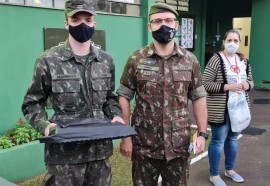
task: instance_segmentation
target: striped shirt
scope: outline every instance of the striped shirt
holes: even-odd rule
[[[225,64],[219,52],[213,55],[213,56],[209,61],[204,71],[203,76],[203,84],[208,94],[207,97],[208,119],[208,123],[211,125],[224,124],[225,122],[226,116],[228,112],[227,107],[228,95],[228,91],[224,91],[224,84],[228,84],[226,76],[227,76],[227,72],[225,66]],[[249,64],[247,59],[245,59],[241,61],[245,62],[246,66],[247,81],[249,84],[249,90],[254,87],[254,85],[251,72],[251,68]],[[249,97],[247,92],[246,91],[246,97],[249,105]]]

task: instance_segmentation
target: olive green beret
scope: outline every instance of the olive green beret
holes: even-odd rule
[[[66,15],[70,17],[79,12],[87,12],[93,15],[97,15],[96,14],[94,7],[94,3],[93,0],[67,0],[65,4],[65,8],[64,11]]]
[[[157,3],[156,3],[151,6],[149,16],[153,14],[166,12],[170,12],[176,15],[176,17],[178,16],[178,12],[171,6],[167,4],[159,2]]]

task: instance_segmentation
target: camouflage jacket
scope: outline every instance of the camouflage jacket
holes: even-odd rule
[[[174,52],[170,56],[162,57],[156,54],[153,43],[135,52],[128,58],[121,80],[121,84],[116,93],[130,100],[135,96],[136,104],[132,118],[131,123],[135,128],[138,135],[133,138],[134,152],[144,156],[163,160],[164,156],[168,160],[187,154],[187,150],[190,142],[190,118],[188,108],[188,99],[194,100],[207,95],[202,85],[202,81],[199,64],[195,56],[191,53],[175,44]]]
[[[23,113],[30,124],[38,131],[43,134],[45,129],[49,123],[47,113],[45,109],[47,98],[51,100],[52,106],[55,113],[50,121],[58,120],[63,121],[72,120],[78,118],[113,118],[113,116],[120,116],[121,110],[117,102],[117,97],[113,93],[115,86],[115,69],[112,57],[91,43],[91,52],[88,59],[84,62],[80,62],[78,58],[74,55],[67,40],[64,44],[54,47],[49,50],[44,52],[37,60],[35,66],[33,80],[24,98],[22,109]],[[72,164],[107,158],[112,154],[112,140],[105,140],[101,141],[86,142],[62,144],[45,144],[45,162],[55,164]]]

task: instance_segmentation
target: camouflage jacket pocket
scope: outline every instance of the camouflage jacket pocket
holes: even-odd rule
[[[189,146],[190,140],[190,136],[191,130],[190,132],[190,127],[186,120],[181,119],[177,119],[177,120],[172,121],[171,138],[172,136],[172,145],[174,149],[181,149],[186,148]]]
[[[138,65],[137,70],[137,88],[139,92],[146,94],[156,94],[157,90],[156,92],[157,85],[157,81],[159,74],[159,67],[150,66],[144,65]]]
[[[94,91],[93,92],[93,104],[96,105],[101,105],[106,101],[107,91],[110,91],[111,89],[111,79],[112,75],[109,73],[97,73],[92,75],[92,87]]]
[[[52,77],[52,92],[57,93],[75,93],[80,91],[80,80],[79,75],[67,74],[69,75],[56,75]]]
[[[80,81],[79,77],[76,76],[78,75],[56,75],[56,78],[54,75],[52,82],[52,95],[51,100],[58,109],[63,111],[64,112],[68,111],[67,110],[68,108],[69,112],[75,112],[76,110],[80,110],[81,105],[83,101],[80,101]]]
[[[111,79],[112,75],[109,73],[97,73],[92,75],[92,87],[94,91],[100,91],[107,90],[111,90]]]
[[[192,74],[191,70],[187,69],[183,69],[178,67],[179,66],[173,66],[172,69],[173,69],[172,73],[173,77],[174,90],[175,94],[183,94],[188,92],[188,89],[192,79],[191,78]]]
[[[136,113],[138,114],[134,114],[132,118],[132,125],[136,126],[135,127],[135,129],[138,135],[136,135],[134,136],[134,140],[135,144],[145,147],[155,147],[157,144],[158,126],[158,121],[154,114],[148,113],[147,116],[143,115]]]

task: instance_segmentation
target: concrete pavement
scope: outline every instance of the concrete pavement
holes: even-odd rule
[[[270,90],[263,90],[255,89],[250,92],[251,104],[251,110],[252,120],[250,126],[242,132],[243,136],[239,140],[239,145],[238,156],[236,162],[236,171],[246,180],[242,183],[236,183],[229,178],[225,177],[224,172],[224,156],[222,157],[220,171],[220,175],[227,185],[228,186],[270,186]],[[194,163],[190,167],[190,175],[189,179],[188,186],[212,186],[209,180],[209,172],[208,155],[206,157]]]

